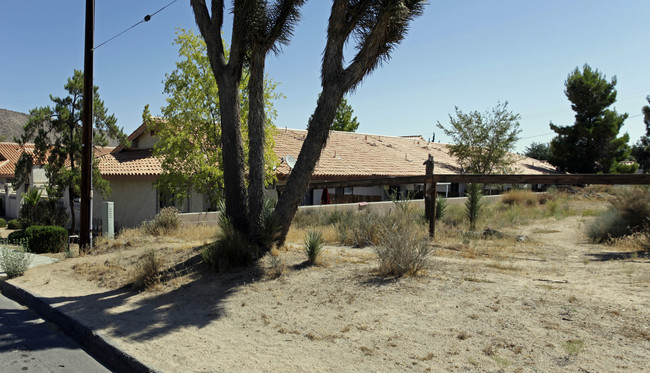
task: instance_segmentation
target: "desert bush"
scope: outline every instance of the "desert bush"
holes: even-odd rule
[[[154,250],[150,249],[140,258],[136,265],[134,276],[132,283],[132,288],[135,290],[151,289],[159,281],[160,277],[159,272],[161,265],[161,263]]]
[[[532,191],[520,189],[514,189],[502,195],[501,202],[508,205],[518,205],[533,206],[537,205],[539,200],[537,195],[532,192]]]
[[[323,234],[319,231],[308,231],[305,237],[304,244],[304,250],[307,256],[307,262],[312,265],[316,264],[317,261],[322,251],[324,243]]]
[[[476,224],[480,216],[482,204],[482,197],[481,184],[476,183],[468,184],[467,195],[467,199],[465,204],[466,210],[466,214],[469,221],[469,229],[473,231],[476,229]]]
[[[620,237],[644,230],[648,230],[648,225],[650,217],[650,190],[646,187],[634,187],[626,190],[622,193],[614,197],[609,209],[587,226],[587,234],[592,241],[597,242],[604,242],[610,239]]]
[[[430,265],[430,260],[431,248],[428,237],[423,229],[410,223],[406,215],[394,219],[388,224],[384,226],[380,244],[374,247],[380,262],[378,272],[381,276],[397,276],[412,275],[416,274]]]
[[[178,229],[181,225],[182,220],[179,214],[180,212],[176,207],[166,207],[161,209],[152,221],[147,221],[143,223],[142,227],[146,233],[155,236],[168,234]]]
[[[277,255],[272,254],[272,252],[268,254],[269,258],[268,262],[269,266],[265,272],[266,276],[270,278],[277,278],[281,276],[286,270],[286,266],[282,259]]]
[[[0,218],[0,228],[3,228],[7,226],[7,223],[5,219],[4,218]]]
[[[292,225],[298,228],[316,227],[330,225],[336,225],[341,222],[350,220],[354,216],[354,212],[347,210],[343,211],[335,209],[329,211],[314,209],[299,209],[294,217]]]
[[[7,224],[7,228],[10,229],[15,230],[22,229],[22,226],[21,222],[17,219],[11,219]]]
[[[363,247],[371,245],[375,245],[379,243],[382,230],[382,219],[388,218],[388,216],[383,217],[367,209],[366,211],[357,213],[351,219],[339,222],[337,225],[337,232],[339,237],[339,241],[343,244],[359,247]]]
[[[0,247],[0,267],[6,274],[8,278],[12,278],[20,276],[28,269],[33,257],[22,249],[17,249],[15,250],[3,247]]]
[[[240,267],[249,265],[253,260],[253,256],[250,249],[248,237],[244,234],[236,230],[226,215],[222,214],[219,221],[220,231],[217,241],[206,246],[202,251],[202,256],[204,261],[213,272],[225,272]]]

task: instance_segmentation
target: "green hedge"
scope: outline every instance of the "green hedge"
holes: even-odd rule
[[[22,226],[19,220],[17,219],[13,219],[8,222],[8,226],[7,224],[8,229],[13,229],[13,230],[22,228]]]
[[[64,251],[66,247],[68,239],[68,232],[65,228],[57,226],[32,226],[23,231],[12,232],[8,237],[8,241],[11,243],[18,244],[23,240],[27,241],[26,245],[28,250],[33,253],[44,253],[48,252],[52,253]]]
[[[18,245],[22,244],[22,240],[26,238],[25,231],[20,230],[22,231],[16,231],[12,232],[8,235],[7,242],[10,244]]]
[[[0,218],[0,228],[2,228],[6,227],[7,223],[5,219],[4,218]]]

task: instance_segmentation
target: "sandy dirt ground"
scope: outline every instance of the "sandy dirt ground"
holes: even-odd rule
[[[509,231],[531,238],[525,242],[514,240],[471,240],[452,245],[437,244],[432,267],[423,275],[399,279],[384,279],[372,274],[378,263],[372,249],[326,246],[322,266],[310,267],[303,264],[305,257],[297,243],[278,255],[287,268],[280,277],[270,277],[271,258],[265,258],[258,268],[216,276],[202,270],[196,242],[153,239],[147,244],[184,262],[169,271],[165,283],[153,291],[136,292],[122,286],[115,273],[127,271],[128,266],[119,264],[143,256],[143,249],[128,243],[111,253],[81,256],[31,270],[10,282],[32,292],[91,327],[152,368],[168,372],[238,371],[271,372],[395,372],[399,371],[572,372],[646,372],[650,364],[650,259],[645,251],[638,255],[616,252],[611,246],[590,244],[583,234],[586,217],[570,217],[559,220],[552,218]]]

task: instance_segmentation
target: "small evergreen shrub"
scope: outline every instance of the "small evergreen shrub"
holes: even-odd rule
[[[0,218],[0,228],[3,228],[7,226],[7,223],[5,219],[4,218]]]
[[[20,231],[16,231],[12,232],[8,235],[7,242],[10,244],[16,245],[20,245],[24,242],[26,241],[26,236],[25,231],[21,230]]]
[[[15,230],[22,229],[22,226],[21,222],[17,219],[11,219],[7,224],[7,228],[10,229]]]
[[[48,252],[53,253],[64,251],[67,245],[68,237],[68,232],[65,228],[57,226],[30,226],[24,231],[25,237],[29,251],[35,253],[44,253]]]
[[[319,231],[310,231],[306,233],[304,244],[304,250],[307,256],[307,262],[311,265],[315,265],[322,251],[324,243],[323,234]]]
[[[0,269],[5,272],[8,278],[12,278],[20,276],[28,269],[33,257],[23,250],[14,250],[0,246]]]

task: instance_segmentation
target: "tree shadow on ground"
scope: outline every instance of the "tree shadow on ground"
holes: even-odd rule
[[[199,253],[184,262],[161,273],[163,279],[181,275],[188,276],[189,282],[172,291],[160,292],[139,293],[128,286],[117,289],[81,296],[41,297],[40,299],[53,306],[63,313],[76,319],[93,330],[102,329],[109,332],[112,336],[139,341],[144,341],[165,335],[169,333],[187,328],[202,328],[225,315],[225,304],[229,296],[235,292],[243,285],[256,281],[262,277],[261,268],[257,264],[232,272],[220,274],[212,274],[203,263]]]
[[[604,252],[589,254],[586,256],[591,257],[590,260],[595,261],[608,261],[617,260],[640,259],[650,259],[650,251],[644,250],[632,252]]]

